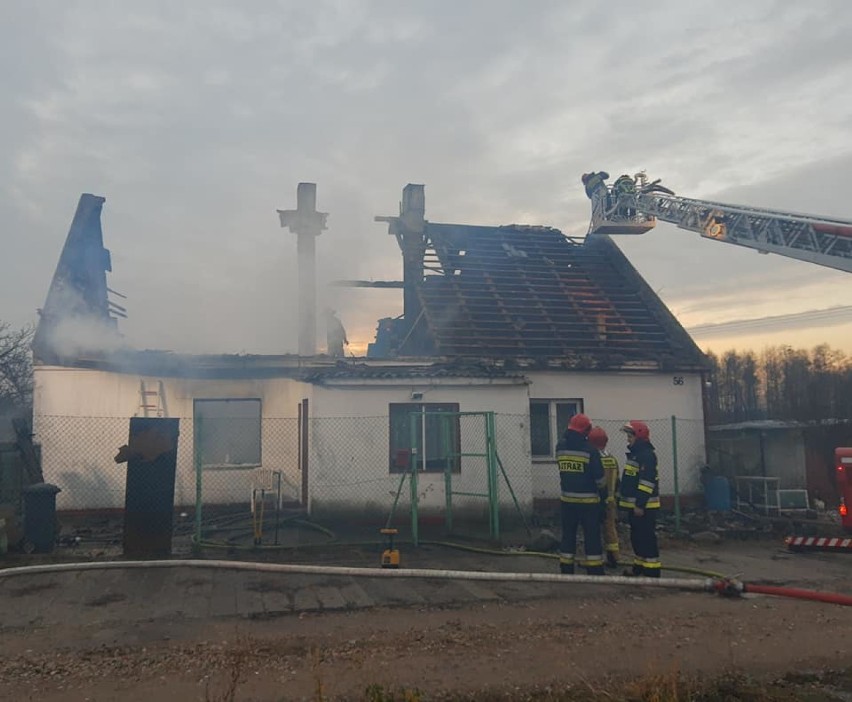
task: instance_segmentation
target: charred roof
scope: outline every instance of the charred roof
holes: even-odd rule
[[[583,240],[570,239],[554,228],[515,225],[494,227],[423,222],[423,270],[412,285],[417,294],[417,317],[403,324],[397,355],[455,357],[522,361],[526,365],[585,369],[640,366],[669,370],[701,368],[704,354],[610,238],[599,234]]]

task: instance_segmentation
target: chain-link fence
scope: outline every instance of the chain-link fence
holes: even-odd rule
[[[0,519],[4,518],[3,511],[4,507],[8,509],[18,509],[21,503],[22,491],[25,484],[26,472],[26,466],[15,443],[0,443]]]
[[[194,421],[186,420],[192,434],[195,495],[194,506],[194,534],[197,542],[212,545],[240,546],[282,542],[285,528],[294,517],[301,514],[303,488],[302,477],[304,464],[301,459],[299,421],[295,418],[206,417],[197,414]]]
[[[552,507],[559,499],[559,479],[553,455],[534,455],[529,416],[480,412],[403,412],[371,417],[285,417],[233,416],[212,407],[196,409],[195,417],[177,419],[179,435],[174,461],[174,509],[182,517],[175,522],[202,543],[250,548],[257,545],[295,545],[326,540],[376,540],[380,526],[393,525],[405,533],[420,530],[425,539],[433,533],[495,538],[527,522],[537,509]],[[36,416],[34,426],[35,442],[40,446],[45,480],[61,488],[56,504],[60,512],[121,513],[125,508],[129,464],[115,462],[120,448],[128,443],[129,418]],[[700,468],[705,464],[704,427],[701,421],[670,418],[647,420],[659,460],[660,488],[665,505],[679,504],[681,496],[700,492]],[[622,462],[626,439],[619,430],[626,420],[594,420],[610,434],[609,451]]]
[[[529,494],[529,454],[518,427],[511,424],[499,426],[493,414],[472,412],[405,412],[396,415],[349,418],[316,418],[309,420],[309,451],[306,505],[312,517],[325,522],[346,522],[351,530],[359,526],[410,526],[414,533],[421,527],[435,527],[450,533],[493,537],[499,535],[499,513],[514,510],[518,519],[521,509],[532,509]],[[527,498],[516,506],[513,495]],[[506,447],[506,462],[501,454],[501,444]],[[514,460],[526,453],[527,461]]]

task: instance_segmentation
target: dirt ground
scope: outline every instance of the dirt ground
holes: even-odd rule
[[[156,616],[155,610],[123,616],[133,603],[116,595],[115,584],[91,608],[92,580],[82,583],[90,599],[78,602],[78,615],[63,613],[60,621],[35,620],[32,626],[0,626],[0,700],[176,700],[487,699],[642,699],[644,693],[629,690],[630,680],[746,675],[757,680],[754,696],[711,696],[703,699],[764,699],[851,700],[850,678],[839,672],[852,667],[852,608],[753,595],[732,601],[708,594],[582,585],[467,588],[465,598],[419,596],[408,601],[371,592],[372,604],[364,607],[264,609],[244,616]],[[668,549],[668,559],[728,573],[752,571],[754,580],[852,593],[852,557],[822,554],[787,556],[773,542]],[[408,566],[507,570],[554,571],[549,561],[464,556],[435,549],[409,558]],[[37,579],[19,581],[8,577],[1,599],[15,608],[14,594],[47,586]],[[301,582],[303,591],[328,586],[335,580],[324,577],[322,583]],[[412,581],[393,581],[395,587],[416,595]],[[258,588],[258,581],[233,582],[230,586]],[[181,597],[160,583],[162,597]],[[341,562],[360,560],[350,552]]]

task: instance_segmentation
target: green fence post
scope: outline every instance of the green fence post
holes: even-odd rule
[[[452,533],[453,528],[452,499],[452,475],[453,463],[455,459],[455,445],[452,439],[452,434],[450,430],[450,417],[441,416],[442,443],[445,453],[445,469],[444,473],[445,481],[445,529],[447,533]]]
[[[674,500],[675,522],[675,532],[680,534],[681,522],[681,512],[679,482],[678,455],[677,428],[677,419],[675,415],[671,415],[671,422],[672,449],[673,459]]]
[[[200,550],[202,538],[202,452],[201,447],[202,425],[202,419],[197,416],[194,419],[193,451],[196,476],[195,519],[195,547]]]
[[[418,470],[417,465],[420,453],[417,446],[420,442],[420,434],[415,417],[420,417],[422,422],[426,420],[422,413],[411,413],[410,430],[411,447],[410,458],[410,470],[411,518],[412,540],[415,547],[419,546],[418,486]]]
[[[491,535],[494,540],[499,540],[500,536],[499,517],[499,509],[498,486],[496,468],[495,427],[494,412],[486,412],[485,421],[487,452],[487,461],[489,506],[491,526]]]
[[[517,512],[520,517],[527,535],[531,535],[531,531],[525,515],[522,509],[509,479],[508,475],[497,451],[495,445],[495,455],[498,466],[502,474],[511,496]]]

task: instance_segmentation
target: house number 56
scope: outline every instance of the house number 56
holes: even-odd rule
[[[684,385],[684,380],[683,376],[674,376],[673,379],[673,384],[676,385]]]

